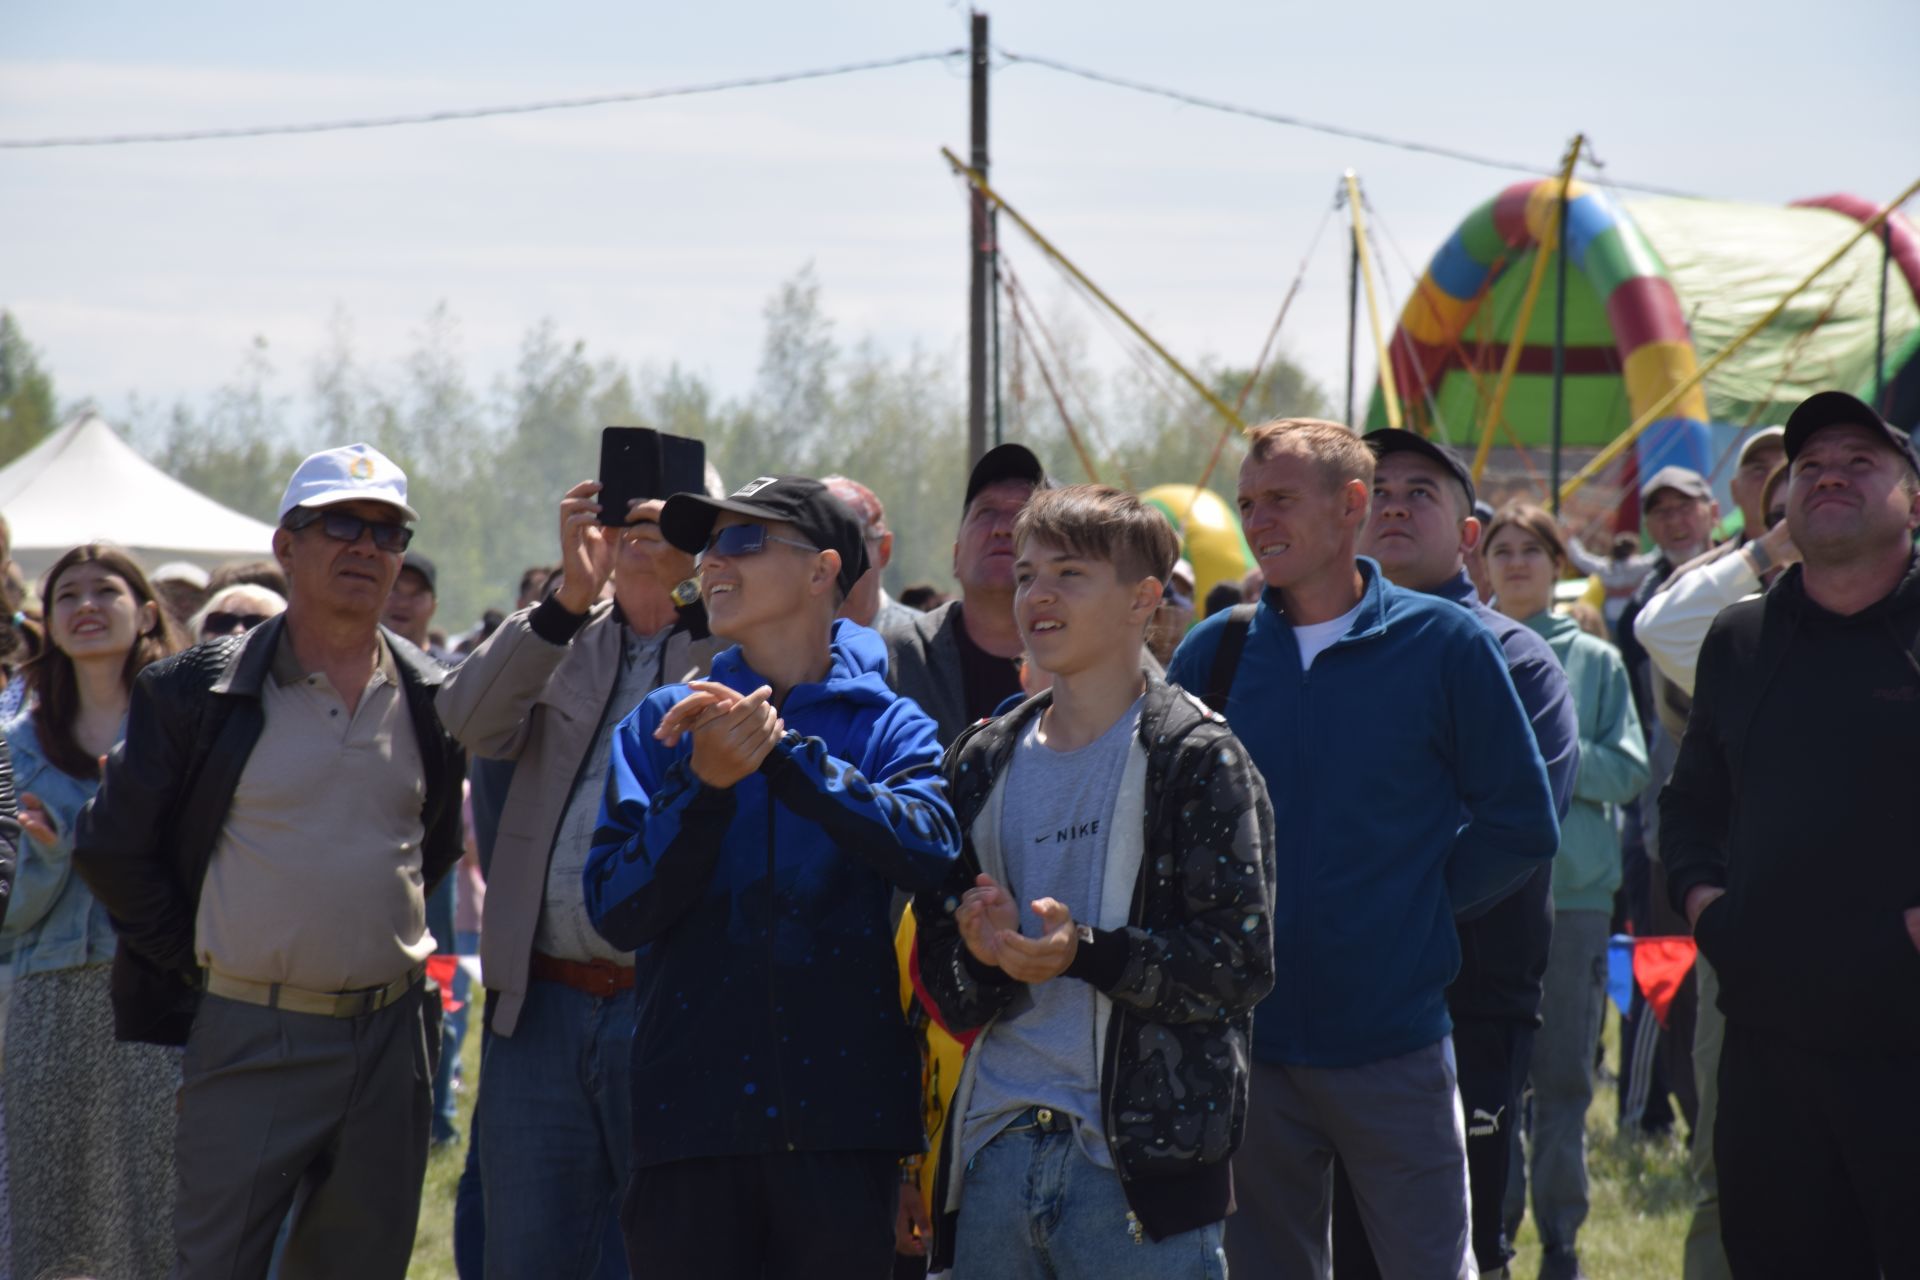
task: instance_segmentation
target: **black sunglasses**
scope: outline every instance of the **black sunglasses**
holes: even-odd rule
[[[266,621],[270,615],[254,613],[222,612],[207,615],[202,624],[202,634],[230,635],[236,628],[247,631]]]
[[[350,544],[358,541],[363,532],[370,534],[375,547],[382,551],[400,553],[407,549],[413,537],[413,530],[404,524],[369,520],[345,512],[309,509],[307,514],[289,518],[286,522],[288,528],[297,531],[318,523],[328,538]]]

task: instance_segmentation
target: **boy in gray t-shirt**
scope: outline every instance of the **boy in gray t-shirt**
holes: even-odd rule
[[[1107,843],[1122,775],[1139,722],[1138,699],[1093,743],[1072,750],[1050,746],[1044,741],[1044,716],[1036,717],[1020,738],[1007,767],[1001,834],[1009,881],[1030,898],[1053,898],[1066,903],[1097,903],[1105,871]],[[1085,983],[1048,982],[1024,988],[977,1050],[976,1083],[962,1129],[962,1158],[969,1159],[1026,1107],[1042,1104],[1072,1118],[1081,1151],[1098,1166],[1113,1167],[1101,1133],[1098,1067],[1094,1038],[1097,992]],[[1031,907],[1020,912],[1020,933],[1036,940],[1045,930]]]
[[[933,1265],[964,1276],[1051,1277],[1063,1268],[1109,1280],[1224,1276],[1223,1221],[1232,1200],[1228,1162],[1245,1116],[1250,1008],[1271,986],[1272,819],[1264,784],[1224,722],[1191,697],[1143,671],[1143,638],[1178,550],[1171,524],[1132,495],[1096,485],[1039,492],[1015,522],[1015,616],[1033,665],[1053,676],[1053,687],[960,737],[946,762],[949,791],[963,830],[962,871],[943,900],[917,902],[919,974],[952,1029],[979,1028],[948,1109],[955,1124],[936,1183]]]

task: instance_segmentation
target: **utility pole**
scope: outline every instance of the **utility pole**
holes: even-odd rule
[[[969,185],[970,318],[969,336],[968,455],[970,468],[986,452],[988,444],[990,313],[995,304],[993,222],[989,206],[978,186]],[[971,14],[971,58],[970,165],[984,179],[988,174],[988,90],[989,60],[988,15],[977,11]]]

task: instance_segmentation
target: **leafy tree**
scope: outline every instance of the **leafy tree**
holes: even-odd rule
[[[28,342],[12,313],[0,310],[0,465],[13,461],[58,427],[52,378],[40,366],[38,353]]]

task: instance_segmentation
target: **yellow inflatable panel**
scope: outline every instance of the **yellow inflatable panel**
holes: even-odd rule
[[[1213,587],[1223,581],[1238,584],[1255,565],[1244,540],[1236,512],[1215,492],[1189,484],[1164,484],[1142,491],[1140,499],[1160,509],[1180,532],[1183,554],[1195,570],[1196,618],[1204,616],[1204,601]]]
[[[1674,387],[1693,375],[1697,367],[1695,352],[1691,344],[1675,341],[1648,342],[1627,355],[1623,370],[1631,411],[1637,418]],[[1688,418],[1698,422],[1709,421],[1709,416],[1704,392],[1696,386],[1665,411],[1662,418]]]

